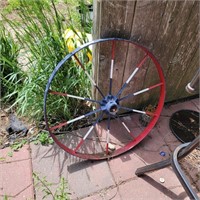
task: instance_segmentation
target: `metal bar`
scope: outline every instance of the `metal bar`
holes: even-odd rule
[[[142,167],[137,169],[135,173],[137,176],[141,176],[146,173],[149,172],[156,170],[158,170],[166,167],[170,165],[171,163],[171,158],[168,158],[168,159],[149,165]],[[178,155],[178,159],[181,159],[185,157],[186,156],[198,146],[200,138],[200,136],[199,136],[193,140],[190,144],[183,149],[182,149]]]
[[[123,91],[135,75],[139,69],[145,62],[148,57],[148,54],[145,54],[144,58],[143,58],[131,74],[127,80],[123,85],[122,87],[117,94],[116,97],[120,96]]]
[[[198,69],[198,70],[192,79],[191,82],[188,83],[185,89],[186,89],[187,92],[191,94],[195,92],[195,91],[199,85],[199,79],[200,73],[200,69]]]
[[[109,153],[108,148],[109,148],[110,134],[110,116],[111,118],[110,113],[107,120],[107,126],[106,139],[106,152],[107,156]]]
[[[97,110],[92,111],[84,115],[82,115],[73,119],[70,120],[66,122],[61,123],[55,126],[49,128],[50,130],[51,131],[62,127],[69,124],[82,119],[96,113],[101,111],[101,109],[97,109]]]
[[[95,88],[96,86],[96,88],[99,92],[103,98],[105,98],[102,92],[99,87],[98,87],[96,83],[92,78],[89,73],[85,70],[85,68],[81,62],[76,55],[75,53],[74,55],[73,55],[80,66],[84,71],[87,76],[93,85]]]
[[[110,96],[112,92],[112,87],[113,73],[114,64],[115,52],[115,42],[113,39],[112,44],[112,50],[111,61],[110,72],[110,76],[109,91]]]
[[[159,83],[154,85],[153,85],[149,87],[138,91],[123,97],[119,99],[119,101],[132,97],[140,94],[148,91],[155,88],[159,87],[159,86],[163,85],[163,83]]]
[[[62,96],[73,98],[87,101],[98,103],[100,103],[100,101],[98,101],[88,98],[77,96],[65,93],[55,91],[49,90],[49,93],[52,94]]]
[[[79,143],[75,149],[74,152],[78,152],[77,151],[82,145],[92,131],[98,122],[102,119],[103,115],[103,112],[100,116],[93,124],[84,136]]]
[[[128,108],[123,106],[119,106],[120,109],[122,109],[134,112],[142,114],[144,114],[152,116],[156,116],[157,115],[151,112],[138,110],[130,108]]]
[[[181,168],[179,164],[177,159],[178,157],[179,152],[184,148],[190,144],[188,143],[184,143],[186,144],[182,144],[177,147],[174,151],[171,158],[171,164],[174,171],[176,175],[186,192],[191,199],[199,200],[197,199],[199,199],[197,195],[192,188],[190,183],[187,179],[187,178]]]

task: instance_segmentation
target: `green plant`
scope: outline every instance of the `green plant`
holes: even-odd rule
[[[7,195],[4,195],[3,198],[3,200],[9,200]]]
[[[3,13],[5,14],[10,13],[19,8],[20,6],[19,0],[9,0],[7,1],[8,5],[4,8]]]
[[[92,19],[91,20],[89,16],[90,14],[88,5],[92,5],[92,0],[80,0],[76,1],[72,0],[64,0],[68,6],[68,13],[70,24],[71,24],[73,28],[80,30],[85,30],[82,32],[91,33],[92,29],[93,22]]]
[[[7,159],[4,157],[0,157],[0,162],[5,161]]]
[[[63,20],[63,15],[57,11],[56,6],[53,0],[51,0],[51,4],[44,0],[32,0],[28,1],[24,0],[19,0],[20,4],[18,11],[20,18],[20,22],[15,22],[4,17],[4,19],[15,32],[16,39],[24,50],[25,49],[27,53],[27,57],[29,61],[26,73],[27,74],[23,80],[23,87],[17,88],[17,100],[11,105],[17,107],[17,111],[19,114],[34,118],[36,120],[41,120],[43,115],[43,96],[46,84],[50,75],[58,62],[64,58],[69,52],[64,40],[63,35],[67,22]],[[65,64],[62,69],[57,75],[52,84],[52,90],[60,91],[88,97],[90,96],[90,83],[86,80],[83,72],[77,67],[75,62],[72,61]],[[71,99],[67,99],[63,97],[58,98],[57,96],[52,95],[49,96],[47,101],[48,113],[54,113],[53,117],[57,117],[58,119],[69,118],[76,114],[80,107],[79,102],[75,102]],[[85,37],[83,37],[82,42],[85,42]],[[62,80],[62,86],[60,85]]]
[[[69,193],[67,191],[67,182],[62,176],[59,183],[59,185],[56,189],[54,193],[53,193],[51,189],[52,183],[49,183],[46,179],[46,177],[41,178],[35,173],[33,173],[34,182],[35,188],[42,191],[43,193],[43,198],[41,199],[45,199],[50,196],[54,199],[52,200],[69,200]]]
[[[27,140],[26,139],[22,139],[20,140],[19,140],[15,142],[11,145],[11,149],[14,151],[17,151],[24,146],[27,142]]]
[[[43,145],[47,145],[55,143],[54,142],[52,138],[50,137],[48,132],[40,132],[42,133],[38,133],[38,134],[34,140],[33,139],[34,143],[35,144],[41,143],[39,144]]]
[[[22,82],[24,78],[25,74],[21,69],[17,60],[18,59],[19,51],[20,47],[19,46],[14,40],[10,33],[6,30],[3,24],[0,24],[0,68],[1,88],[1,93],[2,101],[10,102],[14,102],[17,98],[18,92],[22,86]]]
[[[93,22],[91,18],[90,17],[90,11],[88,6],[92,5],[91,2],[88,1],[87,3],[85,0],[80,0],[78,1],[79,3],[79,9],[81,20],[81,24],[84,29],[85,32],[90,33],[91,33],[92,29],[92,26]]]
[[[6,154],[10,157],[14,156],[13,155],[13,151],[10,151]]]

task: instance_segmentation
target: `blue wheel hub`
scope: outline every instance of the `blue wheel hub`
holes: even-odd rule
[[[118,100],[115,96],[111,95],[108,95],[101,101],[100,106],[101,104],[101,109],[107,113],[107,114],[111,114],[114,115],[118,112],[119,108],[119,104]]]

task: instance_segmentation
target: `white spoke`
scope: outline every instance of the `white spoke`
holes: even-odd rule
[[[95,110],[86,114],[75,118],[71,120],[67,121],[67,124],[69,124],[84,118],[91,115],[96,113],[102,110],[100,109],[96,110]]]
[[[83,138],[84,141],[86,138],[87,138],[94,128],[95,125],[93,125],[93,127],[92,125],[86,134]]]
[[[67,97],[76,98],[76,99],[85,100],[85,98],[78,96],[67,94]]]
[[[94,86],[96,86],[97,85],[93,79],[92,78],[86,70],[85,72],[86,74]]]
[[[130,133],[131,132],[129,128],[128,128],[124,122],[122,122],[123,127],[124,126],[128,133]]]
[[[71,120],[70,120],[66,123],[69,124],[79,120],[85,118],[85,115],[81,115],[83,116],[80,116]]]
[[[137,67],[130,76],[126,82],[126,84],[128,84],[137,72],[139,68]]]
[[[146,88],[146,89],[141,90],[137,92],[133,93],[133,96],[135,96],[139,94],[143,93],[150,90],[148,89],[150,88]]]
[[[112,58],[111,62],[110,73],[110,79],[114,78],[113,77],[113,72],[114,60]]]

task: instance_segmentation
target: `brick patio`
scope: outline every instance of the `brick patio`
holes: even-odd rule
[[[57,145],[53,145],[48,147],[39,145],[37,146],[33,144],[24,146],[20,151],[15,153],[12,157],[8,157],[9,147],[0,151],[0,196],[7,195],[11,199],[20,200],[25,199],[29,200],[34,199],[34,193],[36,200],[40,200],[44,195],[41,191],[35,190],[33,186],[32,171],[42,177],[46,177],[47,181],[54,184],[50,187],[54,192],[59,183],[60,178],[63,177],[68,181],[68,187],[71,200],[79,199],[86,200],[105,200],[112,199],[117,200],[146,199],[150,200],[177,199],[189,199],[183,188],[178,180],[171,167],[149,173],[140,178],[135,175],[136,169],[145,165],[163,160],[169,157],[171,153],[180,143],[171,132],[169,128],[169,117],[173,113],[178,110],[187,108],[192,110],[199,111],[199,99],[194,99],[189,101],[171,105],[164,108],[157,124],[148,136],[138,145],[130,151],[111,160],[95,161],[82,160],[70,155],[62,150]],[[167,154],[164,157],[160,155],[161,150]],[[160,178],[164,178],[164,183],[160,183]],[[191,173],[199,173],[195,170],[191,170]]]

